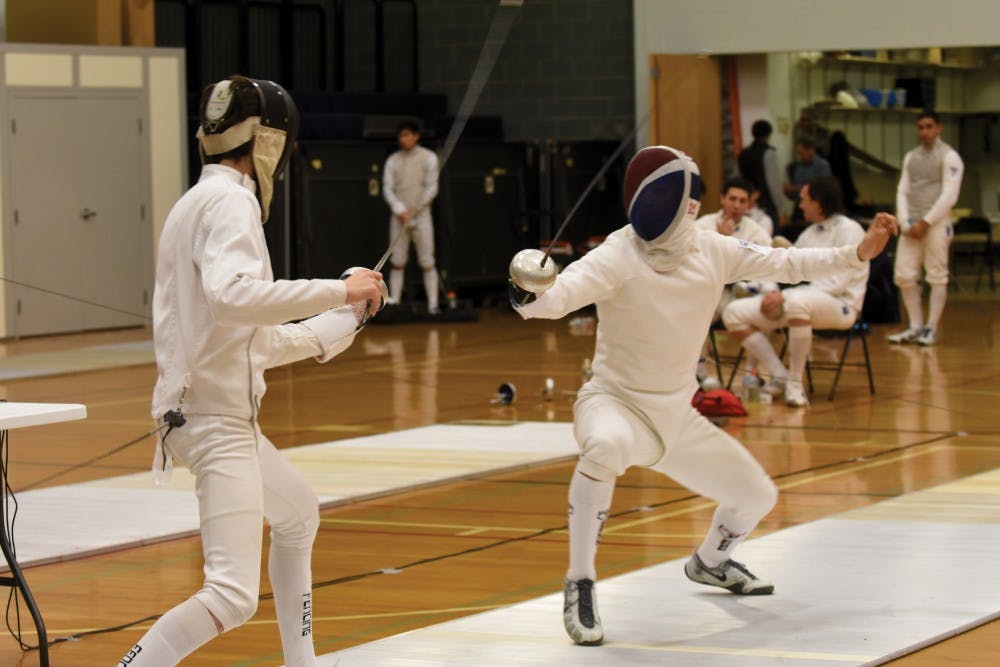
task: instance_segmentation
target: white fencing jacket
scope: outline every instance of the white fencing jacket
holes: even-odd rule
[[[568,266],[556,279],[555,285],[531,303],[517,309],[523,317],[557,319],[588,304],[596,303],[598,320],[591,386],[631,401],[652,402],[664,408],[688,409],[696,387],[696,366],[724,286],[735,281],[769,279],[786,283],[795,283],[853,269],[867,263],[857,258],[856,245],[818,249],[772,249],[704,230],[696,230],[689,250],[676,269],[657,273],[643,260],[643,247],[630,225],[611,233],[603,244]]]
[[[265,390],[264,369],[314,356],[324,362],[350,345],[358,322],[352,307],[336,308],[345,304],[346,286],[342,280],[274,280],[252,179],[231,168],[220,165],[205,165],[198,183],[182,196],[168,215],[159,245],[153,303],[154,343],[158,375],[153,397],[152,412],[154,419],[161,419],[166,411],[181,408],[188,414],[209,414],[255,419]],[[299,325],[284,323],[321,313]]]

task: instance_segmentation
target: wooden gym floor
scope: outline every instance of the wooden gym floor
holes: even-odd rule
[[[953,294],[936,348],[890,347],[883,339],[896,326],[876,326],[870,339],[878,394],[869,397],[862,369],[847,369],[834,402],[824,400],[831,374],[819,374],[812,408],[800,411],[779,405],[752,405],[750,417],[731,420],[725,428],[746,443],[783,490],[778,506],[761,524],[755,537],[1000,467],[996,401],[1000,374],[1000,303],[990,294]],[[464,615],[559,591],[566,560],[565,515],[572,460],[391,495],[325,510],[314,554],[314,632],[318,653],[326,653]],[[346,353],[323,367],[310,362],[271,371],[261,420],[264,430],[280,448],[433,424],[472,420],[571,421],[572,400],[561,393],[579,387],[581,363],[592,354],[593,337],[570,335],[567,322],[524,322],[507,310],[484,311],[479,323],[370,326]],[[53,639],[75,636],[50,648],[52,664],[79,667],[114,664],[157,616],[198,589],[201,581],[201,553],[198,538],[182,539],[29,569],[25,572]],[[156,368],[146,365],[0,383],[0,397],[13,401],[76,402],[88,405],[87,421],[13,431],[8,474],[14,492],[148,470],[151,440],[87,465],[79,465],[149,430],[148,404]],[[605,535],[597,560],[601,578],[685,556],[700,542],[711,509],[669,479],[635,469],[619,481],[611,516],[650,506],[661,518]],[[264,598],[254,621],[210,643],[183,664],[195,666],[282,664],[270,599]],[[892,663],[910,667],[942,664],[993,665],[1000,649],[1000,624],[992,623]],[[150,338],[146,329],[10,341],[0,344],[0,357]],[[37,652],[22,653],[13,637],[0,638],[0,665],[37,665]],[[385,553],[410,566],[397,576],[372,574],[372,563]],[[513,407],[491,405],[490,399],[500,382],[514,383],[520,392]],[[552,402],[540,399],[545,378],[553,378],[559,395]],[[22,613],[22,638],[34,642],[30,619]],[[836,346],[819,341],[813,355],[828,356]]]

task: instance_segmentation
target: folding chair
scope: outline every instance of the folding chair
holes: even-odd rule
[[[979,268],[977,273],[975,291],[979,291],[984,271],[988,271],[989,284],[991,291],[995,290],[994,263],[992,233],[992,224],[987,218],[979,217],[962,217],[954,225],[951,249],[953,265],[957,274],[959,259],[964,259],[972,263],[978,259]]]
[[[709,331],[709,353],[715,365],[717,377],[720,384],[730,389],[737,372],[744,353],[742,345],[739,346],[739,352],[735,355],[720,355],[715,335],[715,331],[725,331],[725,326],[720,320],[712,324]],[[728,381],[724,381],[723,374],[723,366],[731,363],[733,366]]]
[[[814,391],[812,371],[835,371],[835,376],[828,395],[829,402],[833,400],[844,366],[864,367],[866,370],[870,394],[875,395],[875,389],[873,374],[867,342],[867,335],[872,332],[868,324],[859,319],[851,328],[844,330],[814,330],[814,336],[827,337],[844,337],[844,345],[837,361],[807,361],[806,372],[810,394]],[[864,357],[864,362],[847,362],[847,357],[854,338],[859,338],[862,345]]]

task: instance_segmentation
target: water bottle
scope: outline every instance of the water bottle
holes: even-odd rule
[[[761,385],[758,377],[752,373],[745,373],[742,382],[742,396],[747,403],[758,403],[760,399],[760,389]]]

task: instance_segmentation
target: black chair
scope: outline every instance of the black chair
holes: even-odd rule
[[[992,232],[992,224],[988,219],[981,217],[962,217],[954,224],[951,248],[951,258],[956,274],[960,258],[973,263],[978,263],[978,269],[975,289],[977,293],[981,285],[983,273],[988,269],[989,273],[989,284],[991,291],[995,290],[994,266]]]
[[[810,394],[814,391],[812,371],[835,371],[835,376],[828,395],[829,402],[833,400],[844,366],[862,367],[866,369],[870,394],[875,395],[875,388],[873,374],[867,342],[867,337],[871,332],[869,325],[860,319],[851,328],[844,330],[814,330],[814,336],[835,338],[844,337],[844,345],[836,361],[807,361],[806,372]],[[849,362],[847,360],[852,341],[857,338],[861,341],[865,361]]]
[[[875,389],[873,374],[867,342],[867,337],[871,332],[870,326],[860,319],[851,328],[844,330],[813,330],[814,337],[829,338],[844,338],[844,345],[836,361],[820,361],[806,360],[806,377],[810,394],[814,393],[813,371],[835,371],[835,376],[828,395],[828,401],[833,401],[844,367],[862,367],[866,369],[870,394],[874,395]],[[847,362],[848,354],[852,343],[855,338],[861,339],[864,361]],[[738,353],[733,359],[733,369],[725,386],[731,388],[744,354],[744,349],[741,345]],[[716,361],[720,382],[722,382],[720,359],[715,342],[714,327],[710,332],[710,340],[711,354]],[[788,328],[783,328],[779,330],[784,336],[784,341],[778,356],[784,358],[788,343]]]
[[[708,340],[709,342],[709,354],[715,366],[717,375],[720,385],[724,385],[728,389],[730,389],[739,368],[739,364],[743,358],[744,352],[742,345],[740,345],[737,355],[720,355],[717,344],[715,331],[725,331],[725,327],[721,320],[712,323],[709,332]],[[723,374],[723,366],[732,364],[732,370],[729,376],[728,381],[724,381]]]

